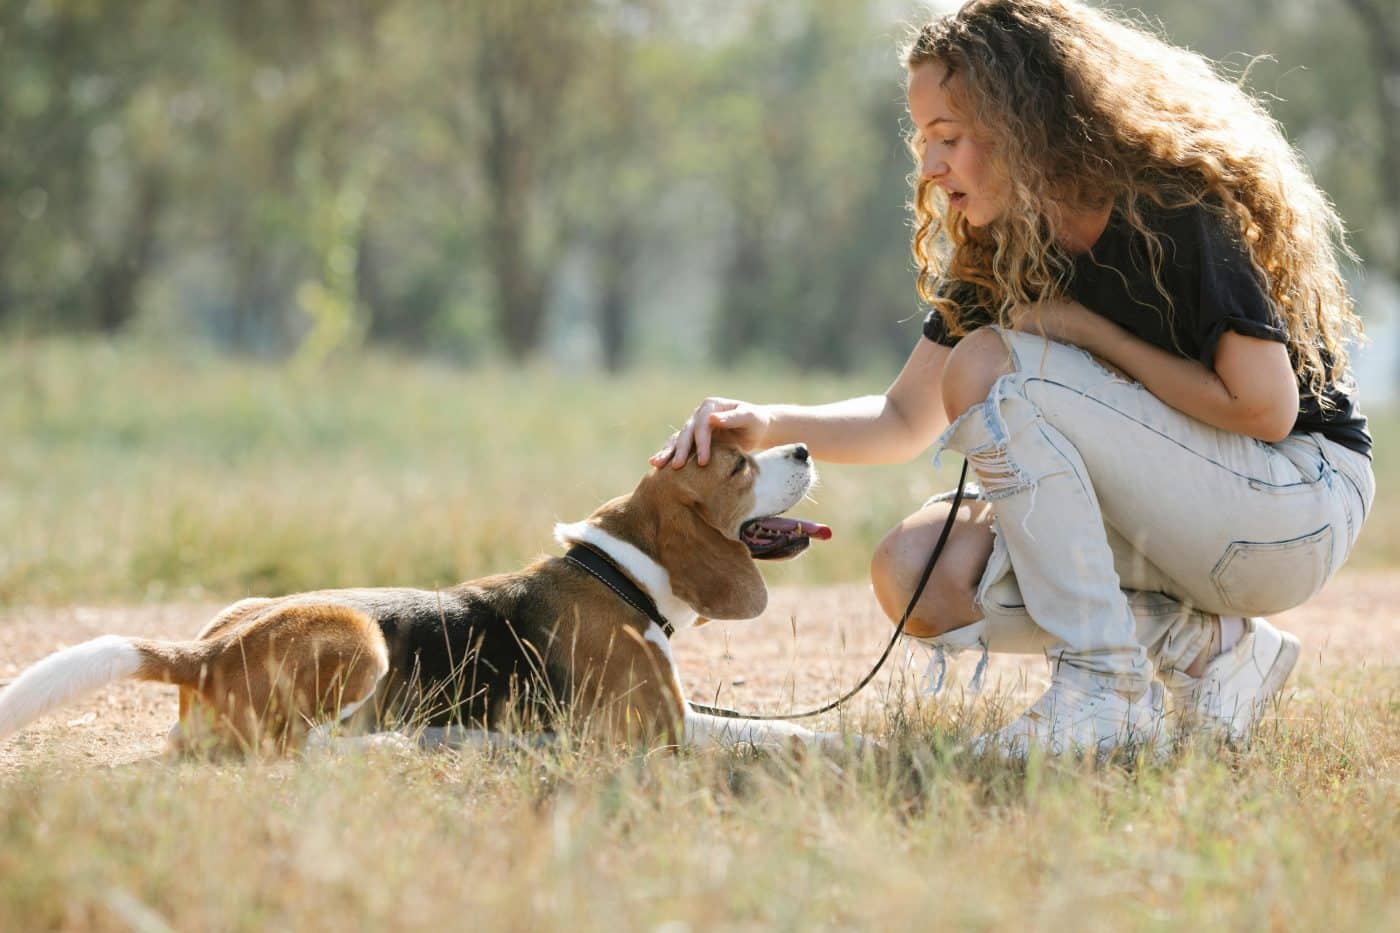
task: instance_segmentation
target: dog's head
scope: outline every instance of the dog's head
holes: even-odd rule
[[[648,474],[631,495],[609,502],[587,521],[650,554],[668,573],[672,592],[706,619],[745,619],[760,615],[767,603],[767,591],[754,560],[792,558],[807,548],[812,538],[829,539],[831,529],[817,523],[780,516],[801,500],[816,479],[816,470],[804,445],[789,445],[751,454],[739,449],[725,431],[715,433],[708,465],[700,467],[692,456],[681,470],[664,465]]]

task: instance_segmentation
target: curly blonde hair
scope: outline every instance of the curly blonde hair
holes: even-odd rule
[[[1288,335],[1288,350],[1300,379],[1321,399],[1326,385],[1343,377],[1347,367],[1346,342],[1362,334],[1340,271],[1337,256],[1351,257],[1341,220],[1269,113],[1238,85],[1220,76],[1205,59],[1110,15],[1067,0],[971,0],[958,11],[921,27],[903,54],[908,70],[934,62],[947,68],[944,86],[954,107],[990,145],[991,168],[1006,181],[1007,208],[999,219],[981,228],[971,227],[935,183],[914,176],[914,253],[920,296],[937,310],[951,335],[965,334],[973,325],[972,311],[948,294],[942,283],[958,280],[972,289],[975,307],[1005,325],[1012,307],[1064,295],[1073,260],[1058,245],[1057,214],[1116,205],[1147,243],[1154,281],[1171,307],[1160,280],[1162,247],[1143,219],[1148,203],[1167,209],[1199,204],[1221,215],[1246,247]],[[922,145],[917,129],[909,140],[917,161]]]

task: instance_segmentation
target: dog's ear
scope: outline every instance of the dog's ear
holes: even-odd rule
[[[670,575],[673,593],[707,619],[748,619],[761,615],[767,604],[766,586],[746,546],[724,535],[701,514],[702,505],[675,503],[663,518],[667,526],[658,541],[659,559]]]

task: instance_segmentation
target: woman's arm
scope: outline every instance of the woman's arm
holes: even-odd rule
[[[882,395],[867,396],[821,405],[756,405],[729,399],[707,398],[650,461],[657,467],[669,462],[676,467],[682,467],[693,451],[701,466],[709,460],[711,431],[725,428],[737,432],[742,445],[752,448],[804,442],[817,460],[840,463],[887,463],[907,461],[921,453],[947,424],[941,396],[942,375],[950,350],[929,340],[921,338],[890,388]]]
[[[1081,347],[1135,379],[1165,403],[1206,424],[1268,442],[1276,442],[1287,436],[1296,421],[1299,407],[1297,381],[1284,344],[1227,331],[1221,336],[1215,355],[1215,369],[1157,347],[1075,302],[1052,302],[1021,313],[1015,327]]]

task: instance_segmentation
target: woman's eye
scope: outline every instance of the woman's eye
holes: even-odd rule
[[[957,137],[949,139],[941,140],[941,144],[946,147],[953,147],[958,141]]]

